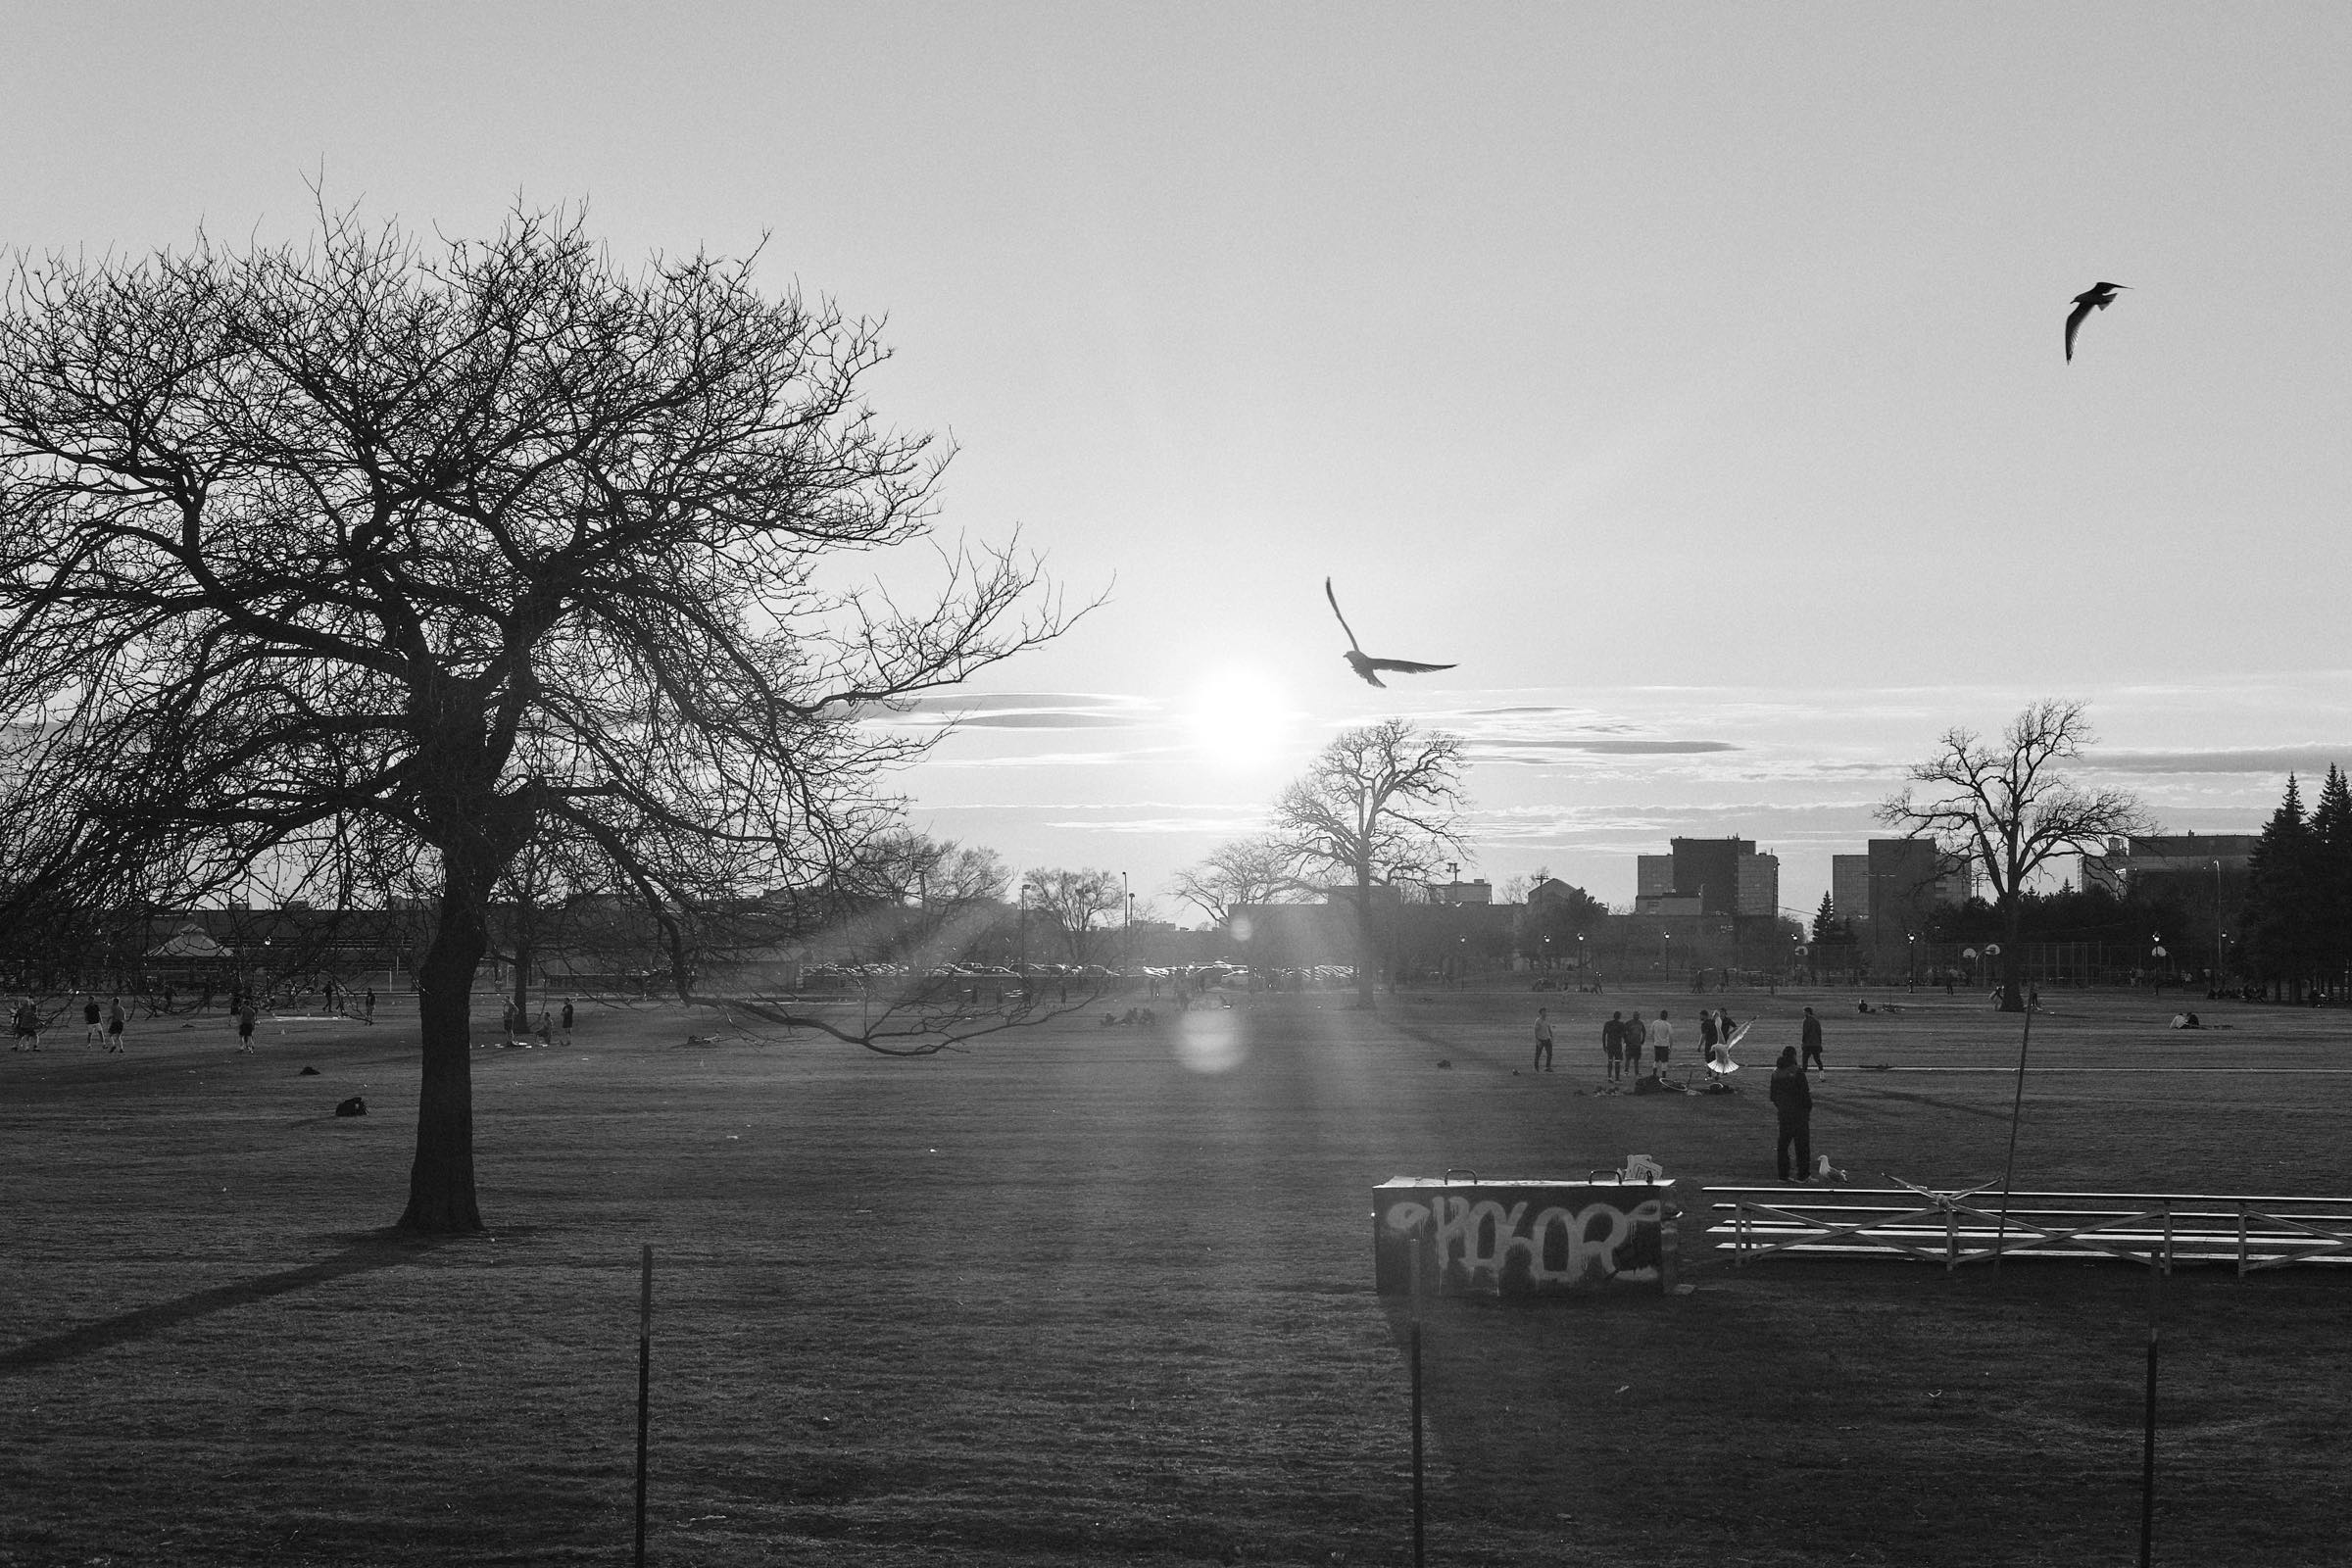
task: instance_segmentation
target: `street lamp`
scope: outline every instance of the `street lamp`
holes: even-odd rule
[[[1912,989],[1916,989],[1916,954],[1917,932],[1907,933],[1908,953],[1908,984]]]
[[[2168,954],[2167,950],[2162,944],[2161,933],[2152,933],[2150,939],[2154,994],[2160,997],[2164,974],[2163,965]]]
[[[1586,959],[1585,935],[1580,931],[1576,937],[1578,944],[1578,954],[1577,970],[1580,988],[1586,981]]]
[[[2211,991],[2213,995],[2218,997],[2222,984],[2222,975],[2224,964],[2223,897],[2222,862],[2216,858],[2212,862],[2215,873],[2216,900],[2215,906],[2216,939],[2215,957]]]
[[[1665,977],[1671,980],[1671,931],[1661,931],[1661,959]]]

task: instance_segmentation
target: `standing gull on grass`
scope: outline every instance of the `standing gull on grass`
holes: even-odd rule
[[[2111,304],[2119,291],[2125,290],[2128,286],[2100,280],[2090,289],[2075,297],[2074,302],[2075,308],[2067,318],[2064,334],[2066,360],[2071,363],[2077,332],[2081,323],[2093,309],[2103,310]]]
[[[1439,664],[1398,660],[1374,658],[1365,655],[1338,606],[1331,579],[1326,577],[1326,595],[1350,643],[1350,650],[1343,656],[1356,674],[1370,685],[1385,689],[1385,683],[1378,678],[1376,671],[1414,673],[1432,672],[1454,668],[1453,664]]]

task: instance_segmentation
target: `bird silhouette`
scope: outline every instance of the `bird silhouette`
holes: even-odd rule
[[[1356,674],[1371,686],[1385,689],[1387,684],[1378,678],[1377,671],[1415,673],[1432,672],[1454,668],[1453,664],[1439,664],[1398,660],[1375,658],[1365,655],[1338,606],[1331,579],[1327,577],[1325,586],[1327,598],[1350,643],[1350,649],[1343,656]]]
[[[2067,318],[2064,334],[2066,359],[2071,363],[2077,332],[2080,325],[2093,309],[2103,310],[2111,304],[2118,292],[2124,290],[2127,286],[2101,280],[2092,288],[2073,298],[2075,307]]]

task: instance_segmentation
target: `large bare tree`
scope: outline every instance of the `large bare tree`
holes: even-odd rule
[[[1072,962],[1082,963],[1094,960],[1108,917],[1123,913],[1126,896],[1120,873],[1097,869],[1040,868],[1029,870],[1024,879],[1024,898],[1060,936]]]
[[[1359,1006],[1372,1007],[1376,931],[1371,891],[1374,880],[1424,879],[1442,863],[1468,859],[1459,825],[1467,803],[1463,785],[1463,741],[1447,732],[1422,732],[1406,718],[1395,717],[1341,733],[1277,799],[1272,834],[1304,875],[1344,873],[1353,885],[1358,932],[1357,995]]]
[[[488,241],[428,243],[327,214],[307,246],[21,263],[0,306],[0,843],[24,907],[44,891],[136,886],[198,901],[261,869],[281,890],[430,884],[438,919],[419,967],[421,1086],[405,1227],[476,1230],[467,1015],[495,886],[532,847],[558,848],[580,878],[633,898],[662,931],[682,984],[698,913],[762,889],[817,884],[896,816],[878,777],[920,747],[863,721],[894,698],[957,681],[1067,623],[1035,566],[1004,550],[938,551],[928,608],[906,612],[842,570],[841,557],[924,541],[943,452],[876,422],[859,383],[886,355],[874,325],[824,303],[760,293],[746,264],[696,257],[618,269],[570,214],[520,212]]]
[[[1237,906],[1275,902],[1302,891],[1294,856],[1281,841],[1270,835],[1257,835],[1222,843],[1198,864],[1180,869],[1171,879],[1171,891],[1222,926]]]
[[[1983,875],[2004,925],[2002,976],[2004,1010],[2023,1010],[2021,924],[2029,881],[2056,856],[2101,850],[2109,836],[2149,831],[2148,821],[2135,798],[2122,790],[2086,788],[2061,771],[2094,739],[2082,702],[2046,700],[2030,705],[2007,725],[1996,743],[1984,741],[1973,731],[1956,727],[1942,735],[1935,758],[1906,769],[1911,784],[1878,808],[1879,820],[1934,842],[1950,865],[1974,865]]]

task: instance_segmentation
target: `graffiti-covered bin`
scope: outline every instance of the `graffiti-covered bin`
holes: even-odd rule
[[[1518,1297],[1552,1295],[1610,1286],[1640,1286],[1662,1291],[1671,1285],[1675,1252],[1671,1178],[1641,1182],[1540,1180],[1453,1180],[1395,1177],[1372,1190],[1376,1279],[1380,1294],[1408,1294],[1414,1287],[1414,1250],[1420,1249],[1421,1289],[1432,1294]]]

